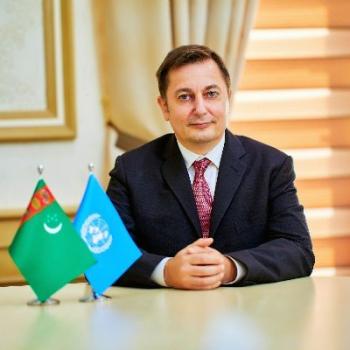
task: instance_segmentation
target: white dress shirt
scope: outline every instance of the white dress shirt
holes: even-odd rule
[[[205,172],[204,176],[209,186],[210,191],[213,199],[214,199],[216,184],[223,150],[225,141],[225,136],[224,134],[219,143],[211,150],[207,154],[203,155],[199,155],[187,149],[178,141],[177,142],[181,153],[184,159],[185,163],[191,183],[193,184],[195,174],[195,170],[193,166],[193,162],[205,158],[209,159],[211,162]],[[165,287],[167,286],[164,280],[164,270],[166,262],[171,258],[168,257],[161,260],[154,270],[151,276],[151,279],[158,284]],[[233,261],[236,266],[237,274],[235,280],[225,284],[231,284],[235,283],[245,276],[246,272],[245,267],[240,263],[231,257],[227,256],[229,258]]]

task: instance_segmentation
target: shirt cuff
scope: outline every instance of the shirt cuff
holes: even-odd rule
[[[236,283],[241,280],[245,276],[247,272],[245,266],[244,266],[239,262],[230,256],[224,255],[228,258],[232,260],[236,267],[236,277],[233,281],[229,282],[223,283],[223,285],[231,285]]]
[[[151,280],[159,285],[164,287],[168,287],[165,282],[164,277],[164,273],[165,265],[170,258],[171,257],[165,257],[167,258],[163,258],[158,264],[153,271],[151,275]]]

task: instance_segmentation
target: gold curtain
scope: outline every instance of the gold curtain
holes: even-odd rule
[[[168,124],[164,122],[156,103],[158,94],[155,73],[159,65],[169,50],[180,45],[189,44],[205,44],[223,56],[231,75],[233,92],[235,91],[244,61],[244,53],[248,37],[257,9],[259,0],[96,0],[92,0],[95,17],[96,39],[99,55],[102,97],[106,122],[118,131],[118,146],[123,149],[128,149],[170,131]]]

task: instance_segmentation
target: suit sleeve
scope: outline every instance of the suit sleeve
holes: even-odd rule
[[[312,246],[310,236],[304,215],[303,208],[299,203],[297,196],[296,189],[294,185],[295,175],[293,168],[292,157],[286,157],[282,165],[271,174],[269,193],[269,207],[268,221],[266,231],[266,242],[254,248],[228,253],[231,257],[241,262],[246,268],[247,272],[243,279],[236,284],[241,286],[262,283],[275,282],[294,278],[307,276],[311,274],[315,260],[312,250]]]
[[[121,157],[117,157],[115,168],[110,173],[111,178],[107,188],[107,194],[121,217],[128,231],[135,242],[138,246],[138,241],[135,232],[135,223],[133,218],[131,200],[126,177],[123,166]],[[156,288],[160,286],[151,280],[151,275],[153,271],[158,264],[165,256],[151,254],[139,248],[142,252],[142,256],[130,267],[128,271],[113,284],[115,285],[122,286],[148,288]]]

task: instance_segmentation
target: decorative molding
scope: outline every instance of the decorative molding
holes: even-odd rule
[[[3,209],[4,208],[0,209],[0,221],[3,220],[20,220],[25,211],[25,208],[19,208]],[[63,209],[65,213],[69,216],[74,216],[77,209],[77,207],[75,206],[65,206]]]
[[[38,140],[71,139],[75,137],[76,129],[75,115],[74,88],[73,51],[72,2],[68,0],[43,0],[40,8],[43,21],[43,52],[35,53],[44,55],[44,85],[41,92],[44,97],[44,106],[20,108],[20,109],[0,110],[0,142],[34,141]],[[35,40],[28,43],[34,46],[29,48],[30,52],[35,52]],[[34,81],[27,81],[27,86],[33,85]],[[16,108],[16,100],[10,103]],[[23,6],[18,4],[14,11]],[[20,15],[17,21],[21,21]]]

